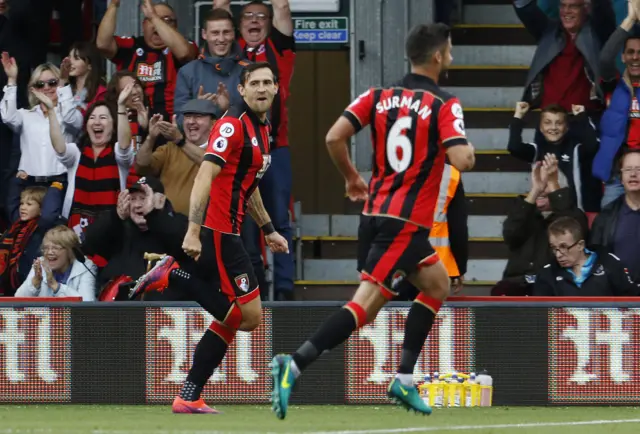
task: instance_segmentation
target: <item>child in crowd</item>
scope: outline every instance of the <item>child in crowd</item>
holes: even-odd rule
[[[541,110],[539,129],[536,135],[534,142],[528,143],[522,141],[522,134],[524,126],[523,119],[529,110],[529,104],[525,102],[518,102],[510,127],[508,150],[513,157],[531,163],[542,160],[547,153],[553,154],[557,158],[560,171],[565,175],[576,198],[576,202],[579,208],[586,212],[598,212],[600,208],[600,202],[602,191],[602,185],[591,173],[592,160],[599,148],[599,142],[595,127],[581,105],[574,105],[572,109],[573,119],[569,123],[569,113],[560,106],[555,104],[545,107]]]
[[[40,186],[28,187],[23,190],[20,197],[20,205],[18,209],[14,210],[11,217],[13,222],[9,229],[0,237],[0,295],[12,296],[16,290],[26,279],[34,259],[38,257],[43,238],[48,229],[54,226],[60,215],[63,195],[63,186],[58,182],[48,188]]]

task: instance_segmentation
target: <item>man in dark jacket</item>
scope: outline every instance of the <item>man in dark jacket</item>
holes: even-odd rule
[[[512,156],[530,163],[543,160],[546,154],[551,153],[555,155],[558,161],[560,172],[566,176],[570,186],[575,195],[577,206],[585,212],[596,212],[600,210],[601,190],[601,184],[591,173],[593,158],[598,150],[599,143],[595,126],[585,111],[584,106],[576,105],[572,106],[573,119],[569,120],[569,115],[565,109],[556,104],[544,107],[541,112],[539,130],[533,143],[526,143],[522,141],[522,133],[524,125],[523,119],[529,110],[529,104],[525,102],[518,102],[510,127],[508,150]]]
[[[621,169],[620,174],[625,193],[602,210],[593,223],[589,245],[593,249],[599,250],[601,249],[614,254],[619,257],[623,265],[628,268],[633,279],[640,282],[640,150],[627,150],[621,159]]]
[[[552,20],[540,10],[535,0],[514,0],[514,7],[519,18],[538,44],[526,81],[523,100],[529,102],[533,108],[543,107],[556,102],[570,112],[572,104],[583,105],[589,113],[602,111],[603,92],[597,80],[599,76],[599,56],[601,47],[615,29],[615,16],[609,0],[592,0],[592,9],[590,15],[585,0],[560,0],[560,20]]]
[[[578,220],[584,228],[584,234],[588,229],[588,222],[584,213],[576,206],[574,197],[564,181],[559,177],[556,157],[552,155],[547,155],[544,161],[536,163],[532,171],[532,189],[526,197],[520,197],[503,224],[503,237],[510,251],[506,268],[503,274],[503,279],[492,290],[492,295],[530,295],[535,281],[535,276],[544,265],[550,262],[552,256],[548,246],[547,227],[552,221],[561,216],[569,216]]]
[[[97,281],[99,290],[108,282],[123,276],[128,276],[134,281],[146,272],[147,262],[144,258],[144,253],[168,254],[179,260],[187,258],[181,247],[188,223],[187,217],[173,212],[171,205],[164,195],[164,188],[158,179],[150,177],[142,177],[131,188],[120,193],[116,210],[108,212],[98,217],[85,234],[85,240],[82,247],[85,254],[92,255],[97,254],[107,259],[108,263],[99,273]]]
[[[638,296],[638,285],[634,283],[627,270],[616,256],[610,253],[602,253],[591,251],[585,247],[585,238],[583,229],[578,221],[570,217],[560,217],[550,224],[548,229],[549,243],[555,258],[538,273],[532,295],[537,296],[555,296],[574,297],[597,296],[601,297],[614,296]]]

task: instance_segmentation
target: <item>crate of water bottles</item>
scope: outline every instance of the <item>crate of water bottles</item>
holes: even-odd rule
[[[425,375],[424,382],[418,386],[419,391],[422,398],[426,404],[432,407],[489,407],[492,405],[493,383],[492,377],[485,371],[478,374],[473,373],[467,374],[455,372],[442,374],[437,372]]]

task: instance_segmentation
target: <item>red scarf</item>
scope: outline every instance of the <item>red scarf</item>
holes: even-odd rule
[[[37,228],[38,218],[27,221],[18,220],[6,231],[0,240],[0,295],[5,295],[9,296],[13,295],[22,282],[19,281],[18,268],[19,260],[26,249],[31,236]]]

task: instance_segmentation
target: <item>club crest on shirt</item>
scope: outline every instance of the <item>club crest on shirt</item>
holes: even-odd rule
[[[393,289],[397,288],[400,283],[405,279],[406,275],[405,271],[400,270],[396,270],[392,276],[391,280],[391,284],[392,288]]]
[[[136,51],[136,55],[139,57],[142,57],[144,54],[144,50],[142,48],[138,48]]]
[[[247,273],[234,277],[234,279],[235,283],[238,288],[245,293],[249,291],[249,281]]]
[[[258,141],[256,137],[253,137],[251,140],[252,145],[255,147],[257,147],[259,145]]]

